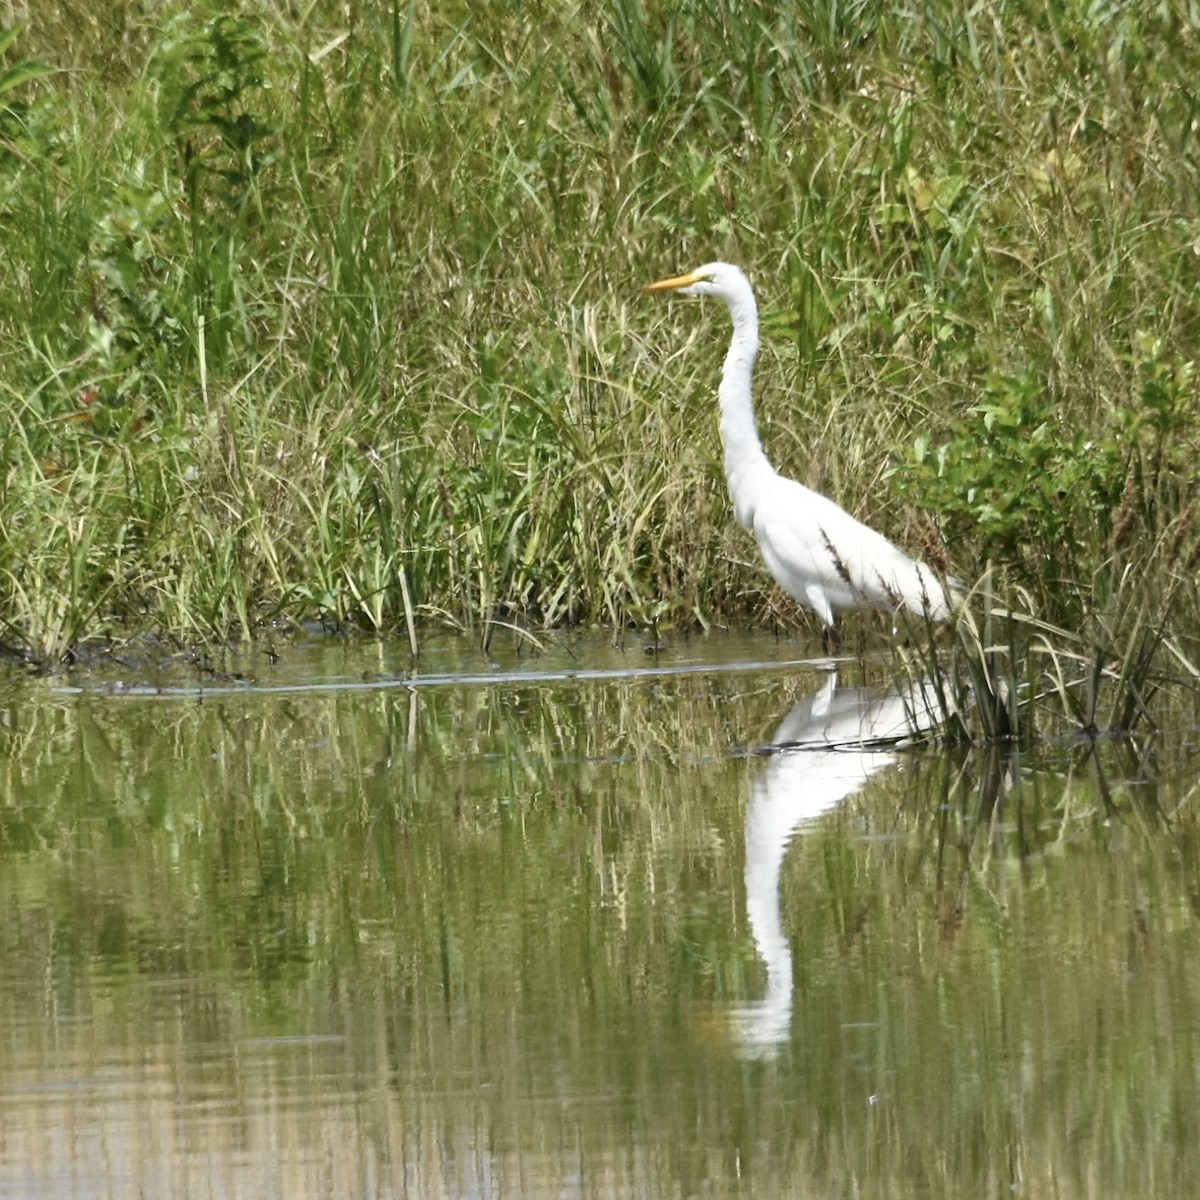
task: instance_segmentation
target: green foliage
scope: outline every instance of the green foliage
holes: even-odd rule
[[[262,107],[271,86],[268,75],[271,51],[267,37],[255,19],[235,12],[227,5],[201,6],[183,11],[170,21],[150,63],[160,89],[159,115],[167,132],[175,139],[186,195],[194,217],[200,209],[205,181],[216,181],[218,201],[225,212],[238,213],[246,204],[265,169],[276,159],[273,143],[278,130]]]
[[[1017,566],[1024,584],[1072,582],[1092,546],[1111,533],[1110,522],[1125,480],[1126,459],[1115,437],[1094,438],[1087,430],[1065,428],[1058,415],[1061,410],[1042,382],[1028,374],[990,379],[985,400],[952,426],[947,440],[933,447],[927,435],[917,439],[911,464],[896,473],[902,489],[918,499],[938,521],[951,544],[969,540],[981,557]]]
[[[971,542],[979,556],[1014,568],[1019,583],[1034,591],[1047,590],[1042,603],[1051,603],[1055,592],[1082,605],[1087,577],[1107,566],[1108,584],[1092,579],[1106,595],[1130,560],[1132,528],[1166,528],[1180,512],[1196,481],[1194,363],[1162,361],[1162,340],[1140,333],[1131,362],[1131,396],[1101,411],[1091,428],[1069,427],[1062,417],[1063,406],[1031,372],[990,379],[986,398],[952,426],[946,440],[934,445],[926,434],[917,438],[910,462],[894,473],[901,492],[921,502],[940,525],[949,543]],[[1097,560],[1097,547],[1112,547],[1111,558]]]
[[[1142,331],[1135,338],[1135,349],[1131,357],[1135,369],[1136,391],[1132,404],[1117,408],[1113,416],[1130,459],[1130,473],[1118,518],[1119,523],[1144,527],[1167,527],[1166,516],[1188,513],[1198,470],[1198,436],[1196,428],[1196,368],[1194,360],[1167,359],[1162,337]]]
[[[1195,349],[1200,170],[1191,128],[1200,95],[1200,33],[1190,8],[1172,2],[1151,12],[1113,6],[756,4],[606,0],[599,9],[394,3],[383,6],[164,3],[150,17],[111,1],[47,7],[0,51],[0,211],[8,234],[0,251],[0,528],[0,603],[12,644],[52,658],[83,636],[147,625],[191,637],[247,632],[278,616],[390,627],[421,617],[487,632],[493,621],[696,623],[792,620],[725,501],[713,400],[726,331],[721,314],[637,298],[640,282],[719,256],[743,261],[756,280],[765,312],[759,422],[772,459],[899,540],[970,582],[989,560],[1056,621],[1111,604],[1127,571],[1141,573],[1189,625],[1200,628],[1200,598],[1184,582],[1195,550]],[[76,617],[55,618],[70,593]]]
[[[29,83],[53,74],[53,68],[45,64],[28,60],[6,63],[6,58],[23,30],[19,25],[0,32],[0,152],[5,152],[24,141],[29,133],[30,116],[37,102],[28,97]]]
[[[111,198],[107,210],[91,233],[89,266],[93,275],[93,311],[90,330],[93,370],[110,379],[119,395],[125,396],[140,389],[144,371],[154,369],[156,357],[167,371],[178,354],[187,350],[195,319],[176,241],[179,231],[174,208],[174,190],[169,181],[157,182],[146,178],[144,164],[133,164],[127,179]]]

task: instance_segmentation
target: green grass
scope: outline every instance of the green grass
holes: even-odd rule
[[[9,647],[48,663],[85,641],[148,630],[190,641],[253,635],[265,623],[316,619],[402,633],[434,620],[486,635],[491,624],[803,622],[774,589],[725,500],[713,401],[727,330],[720,312],[639,297],[641,283],[719,256],[742,262],[756,280],[765,317],[759,424],[775,463],[967,581],[991,570],[1052,627],[1086,629],[1118,619],[1172,632],[1186,657],[1199,626],[1195,347],[1200,321],[1200,170],[1193,130],[1200,99],[1200,31],[1190,6],[979,4],[662,4],[625,0],[536,11],[517,4],[161,4],[36,4],[0,56],[0,614]]]

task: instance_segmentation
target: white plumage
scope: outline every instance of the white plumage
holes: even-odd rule
[[[645,290],[714,296],[726,302],[734,326],[719,385],[720,425],[729,490],[738,521],[753,532],[771,575],[791,597],[812,609],[832,635],[836,613],[863,608],[903,611],[939,622],[950,616],[950,597],[932,570],[909,556],[826,497],[778,473],[766,458],[757,432],[752,399],[752,376],[759,345],[757,309],[752,287],[742,270],[732,265],[716,261],[685,275],[650,284]]]

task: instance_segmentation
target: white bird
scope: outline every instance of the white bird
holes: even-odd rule
[[[765,456],[756,426],[752,397],[752,376],[759,345],[757,308],[752,288],[741,268],[716,261],[686,274],[647,285],[644,290],[716,297],[726,302],[734,326],[718,389],[727,481],[737,520],[754,534],[770,574],[791,597],[813,610],[824,624],[826,639],[836,641],[835,613],[865,608],[902,611],[940,623],[950,615],[951,598],[930,567],[916,561],[826,497],[778,473]]]

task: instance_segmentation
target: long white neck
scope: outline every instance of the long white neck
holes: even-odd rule
[[[757,311],[753,295],[747,286],[746,294],[729,299],[728,305],[733,324],[733,334],[724,365],[718,393],[721,413],[720,430],[725,453],[725,469],[731,497],[737,518],[742,525],[749,527],[753,521],[756,498],[762,483],[775,472],[766,457],[757,431],[752,398],[753,370],[759,347]]]

